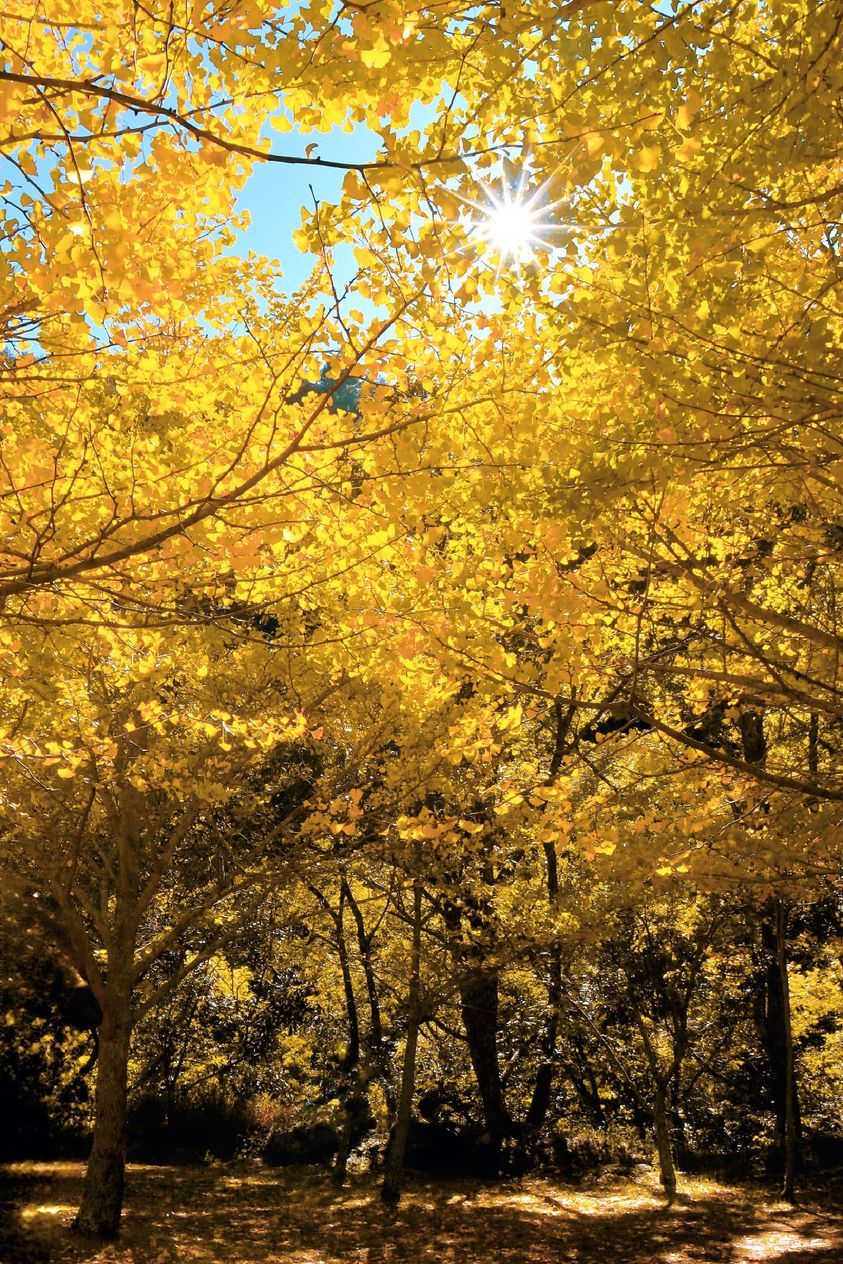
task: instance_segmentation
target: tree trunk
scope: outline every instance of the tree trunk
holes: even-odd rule
[[[341,969],[348,1021],[349,1041],[343,1060],[344,1067],[351,1068],[358,1064],[360,1053],[360,1033],[357,1006],[344,931],[344,901],[341,893],[338,913],[335,918],[337,950]]]
[[[776,896],[766,908],[761,924],[761,937],[764,960],[763,992],[758,1023],[761,1038],[770,1068],[772,1096],[776,1119],[776,1137],[784,1174],[786,1197],[791,1197],[801,1131],[798,1091],[795,1075],[787,966],[787,943],[786,910],[781,900]]]
[[[391,1117],[395,1110],[395,1097],[390,1080],[388,1052],[385,1045],[381,1013],[377,991],[377,985],[372,962],[372,936],[366,933],[365,925],[361,911],[348,885],[344,880],[346,898],[355,921],[360,959],[364,974],[370,1017],[370,1049],[383,1085],[384,1095],[388,1112]]]
[[[370,1129],[373,1121],[369,1106],[365,1081],[360,1076],[358,1067],[347,1074],[342,1103],[342,1117],[339,1129],[339,1144],[333,1171],[333,1177],[336,1184],[342,1186],[345,1180],[348,1161],[353,1149]]]
[[[85,1178],[82,1201],[74,1225],[79,1233],[103,1239],[114,1239],[118,1236],[124,1191],[128,1070],[128,1061],[131,1030],[130,1006],[128,1000],[120,1003],[113,998],[105,1005],[100,1035],[100,1048],[97,1073],[94,1135]]]
[[[682,1105],[680,1097],[674,1093],[672,1100],[672,1105],[669,1113],[670,1119],[671,1134],[673,1139],[673,1152],[676,1160],[683,1170],[688,1157],[688,1147],[685,1114]]]
[[[666,1107],[666,1096],[663,1088],[659,1084],[654,1095],[653,1117],[656,1143],[660,1172],[660,1181],[670,1204],[676,1199],[677,1183],[671,1136],[671,1130]]]
[[[783,1195],[791,1203],[795,1201],[794,1182],[801,1128],[795,1071],[787,964],[787,909],[780,897],[774,896],[762,920],[762,943],[766,959],[766,1006],[760,1026],[772,1073],[778,1140],[784,1168]],[[764,763],[767,749],[763,728],[763,716],[756,712],[741,714],[741,729],[745,756],[749,762]],[[816,776],[818,764],[818,721],[816,713],[810,715],[808,760],[811,773]]]
[[[784,1130],[784,1168],[783,1197],[791,1203],[795,1203],[795,1174],[798,1156],[798,1134],[797,1103],[787,960],[787,910],[782,900],[776,899],[777,959],[782,1005],[785,1051],[785,1107]]]
[[[347,945],[344,932],[344,906],[348,887],[345,879],[341,881],[338,911],[334,909],[325,894],[316,885],[310,884],[309,888],[330,917],[334,925],[334,943],[336,947],[342,975],[348,1022],[349,1039],[346,1051],[341,1061],[344,1068],[354,1068],[359,1060],[360,1048],[359,1025],[357,1007],[350,967]]]
[[[550,978],[548,982],[548,1012],[541,1047],[542,1060],[537,1071],[531,1100],[526,1119],[527,1124],[532,1127],[538,1127],[544,1122],[550,1106],[560,1009],[562,1001],[562,978],[561,953],[557,946],[554,952]]]
[[[422,887],[420,879],[416,878],[413,885],[413,929],[408,996],[408,1022],[402,1069],[401,1083],[393,1132],[386,1159],[381,1195],[384,1202],[393,1206],[399,1203],[415,1084],[416,1057],[421,1016],[421,941]]]
[[[488,950],[484,945],[466,941],[461,932],[462,913],[455,904],[445,904],[442,916],[452,936],[452,948],[458,975],[457,982],[461,1004],[461,1017],[467,1040],[471,1062],[483,1107],[485,1124],[493,1144],[498,1146],[511,1129],[511,1120],[505,1105],[497,1048],[498,1020],[498,968],[485,963]],[[479,918],[468,914],[473,926],[479,925]]]
[[[629,1103],[633,1119],[633,1124],[637,1132],[642,1143],[646,1142],[648,1137],[648,1129],[649,1119],[638,1100],[634,1096]]]
[[[548,1011],[541,1049],[542,1060],[537,1070],[532,1097],[526,1120],[529,1126],[538,1127],[543,1123],[550,1106],[560,1009],[562,1001],[562,968],[561,949],[557,944],[553,949],[551,969],[548,985]],[[555,908],[559,897],[558,862],[554,843],[544,843],[548,899],[551,909]],[[561,706],[556,703],[557,724],[561,723]],[[557,735],[557,748],[560,740]],[[551,773],[555,776],[553,767]]]
[[[482,965],[465,965],[460,982],[461,1014],[468,1042],[470,1056],[483,1105],[485,1122],[493,1144],[499,1146],[503,1138],[510,1130],[511,1122],[504,1100],[497,1048],[498,1022],[498,968]]]
[[[580,1055],[581,1064],[584,1068],[588,1084],[588,1100],[597,1126],[604,1130],[607,1126],[607,1122],[598,1084],[593,1068],[585,1053],[581,1050]]]
[[[658,1054],[649,1033],[643,1016],[636,1011],[635,1015],[653,1085],[652,1106],[652,1114],[660,1173],[660,1180],[670,1205],[674,1201],[677,1189],[677,1182],[670,1123],[667,1110],[668,1088],[671,1076],[660,1070]]]
[[[526,1117],[526,1124],[532,1128],[539,1128],[545,1119],[550,1105],[554,1067],[551,1061],[543,1061],[538,1068],[530,1104]]]
[[[605,1130],[607,1123],[598,1087],[591,1067],[583,1064],[582,1050],[577,1050],[580,1056],[579,1068],[575,1067],[570,1060],[560,1059],[560,1068],[575,1090],[582,1104],[590,1115],[595,1126]],[[646,1139],[646,1125],[640,1135]]]

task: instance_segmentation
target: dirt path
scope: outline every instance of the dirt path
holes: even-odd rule
[[[6,1224],[0,1231],[0,1259],[6,1264],[338,1264],[721,1264],[843,1264],[843,1207],[840,1180],[794,1210],[750,1186],[729,1187],[710,1180],[686,1177],[679,1204],[667,1211],[651,1174],[632,1179],[606,1175],[574,1185],[536,1176],[492,1185],[471,1181],[440,1183],[414,1181],[396,1213],[383,1210],[371,1179],[355,1179],[338,1192],[327,1177],[309,1170],[272,1170],[248,1164],[185,1168],[130,1167],[123,1236],[118,1244],[99,1249],[75,1240],[67,1231],[82,1187],[79,1164],[20,1164],[4,1169],[0,1205]]]

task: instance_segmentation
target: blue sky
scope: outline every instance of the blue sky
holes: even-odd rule
[[[280,261],[284,274],[284,291],[290,294],[310,274],[314,257],[301,253],[292,241],[292,235],[301,225],[302,207],[313,208],[311,188],[319,201],[336,202],[339,198],[345,171],[322,168],[257,162],[251,176],[237,200],[237,211],[249,211],[252,226],[240,238],[238,253],[250,250]],[[376,159],[381,142],[380,137],[362,124],[356,124],[350,134],[337,127],[326,133],[318,132],[303,133],[296,130],[279,134],[270,127],[265,130],[275,152],[305,156],[309,144],[318,146],[313,156],[330,161],[357,163]],[[411,108],[409,122],[395,133],[399,137],[415,129],[424,130],[436,115],[441,101],[436,98],[429,103],[415,102]],[[354,274],[355,267],[350,247],[335,251],[336,280],[343,283]]]
[[[340,170],[259,162],[237,200],[237,211],[247,210],[251,218],[251,227],[240,237],[239,252],[245,253],[250,249],[280,262],[284,273],[284,290],[290,294],[312,270],[312,256],[303,255],[293,243],[292,235],[301,225],[301,208],[314,206],[310,187],[319,201],[337,201],[345,173]],[[318,145],[316,156],[325,159],[352,163],[373,160],[378,149],[379,138],[366,127],[357,126],[352,133],[344,133],[338,127],[327,133],[286,133],[280,138],[272,133],[277,151],[304,155],[308,144]]]

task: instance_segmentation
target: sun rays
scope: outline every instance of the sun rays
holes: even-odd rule
[[[500,194],[487,193],[485,202],[465,202],[476,215],[466,224],[469,234],[487,245],[498,258],[496,275],[506,266],[523,266],[534,262],[538,252],[552,248],[554,235],[563,227],[553,213],[561,206],[561,201],[548,201],[550,181],[546,181],[531,192],[528,188],[529,171],[525,165],[514,184],[502,179]]]

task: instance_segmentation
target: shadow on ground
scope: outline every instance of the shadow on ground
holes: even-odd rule
[[[493,1185],[472,1181],[441,1183],[413,1181],[396,1213],[383,1209],[371,1179],[357,1178],[339,1192],[324,1174],[302,1169],[273,1170],[246,1164],[199,1168],[130,1167],[123,1233],[119,1243],[102,1248],[77,1240],[67,1231],[82,1188],[80,1164],[23,1164],[4,1169],[0,1208],[6,1223],[0,1230],[0,1259],[6,1264],[246,1264],[527,1264],[744,1264],[761,1259],[769,1264],[842,1264],[843,1224],[839,1181],[792,1210],[759,1188],[724,1186],[712,1180],[687,1177],[679,1204],[667,1210],[651,1175],[633,1179],[605,1176],[573,1186],[537,1176]]]

